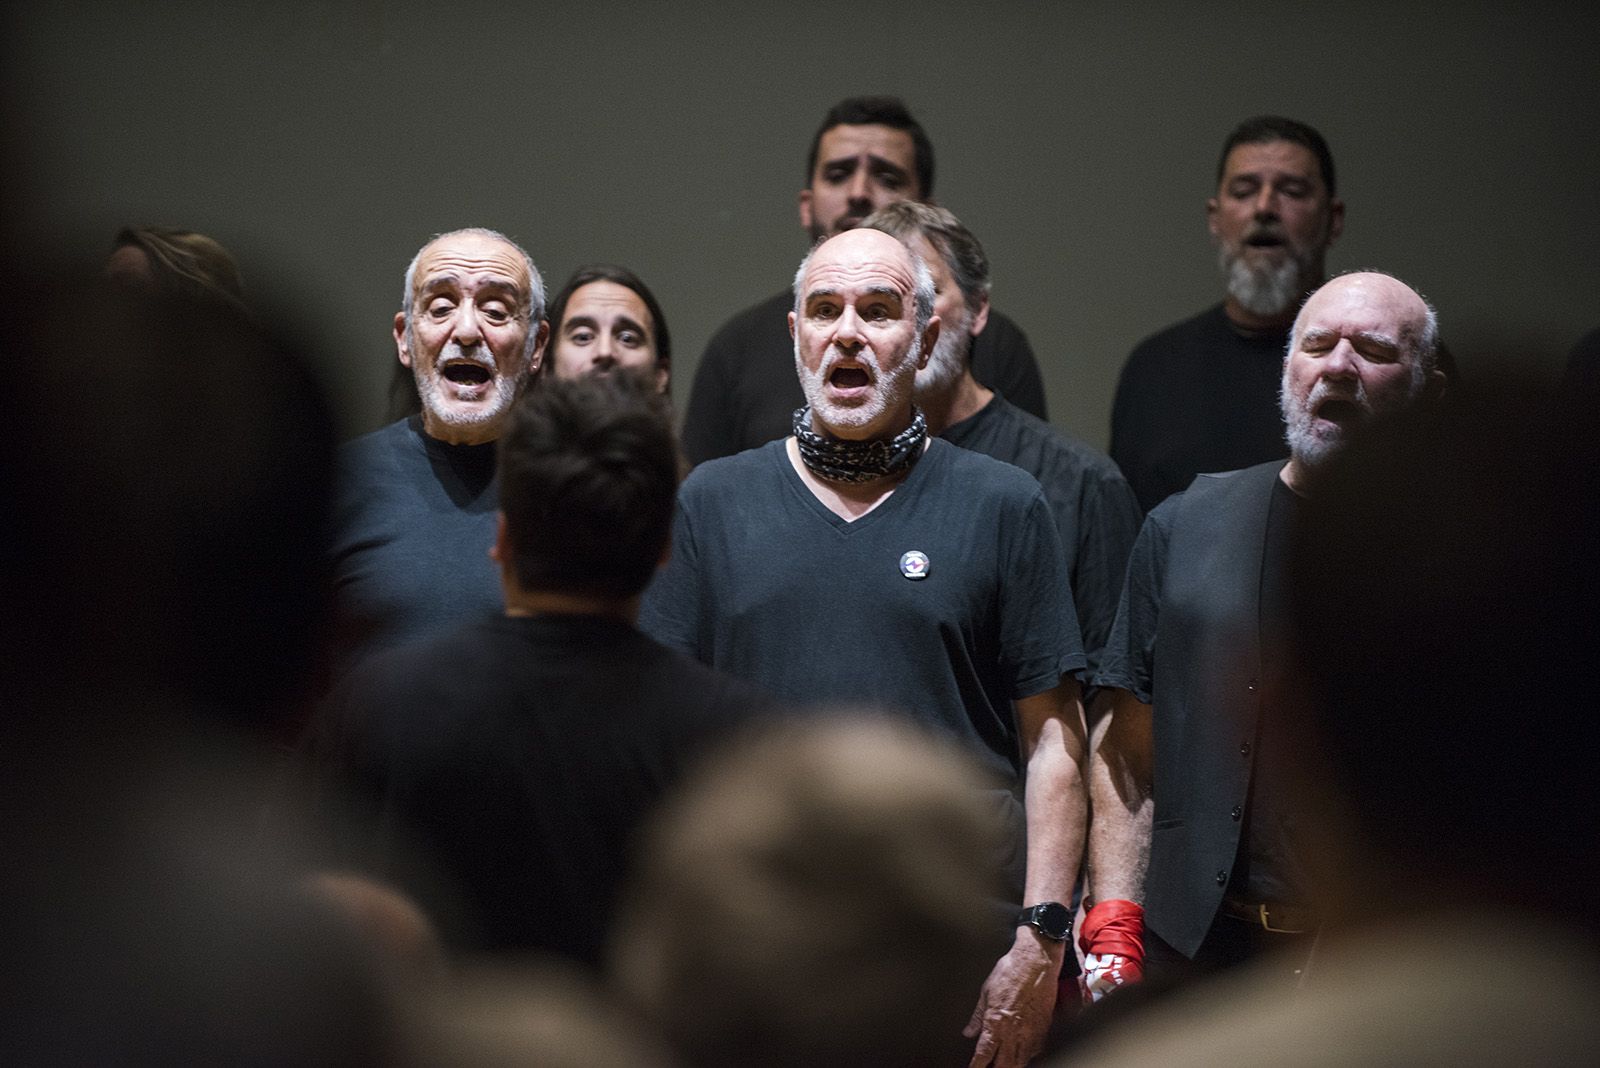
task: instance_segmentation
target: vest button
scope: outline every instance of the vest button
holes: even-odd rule
[[[1257,680],[1252,678],[1247,685],[1247,689],[1249,693],[1253,693],[1257,692],[1258,686]]]
[[[1251,750],[1251,744],[1247,741],[1240,744],[1239,751],[1241,755],[1248,756]]]
[[[1219,870],[1216,875],[1216,882],[1218,886],[1225,886],[1227,881],[1227,872],[1224,870]]]
[[[1242,806],[1236,806],[1232,808],[1230,815],[1234,821],[1239,821],[1242,816]]]

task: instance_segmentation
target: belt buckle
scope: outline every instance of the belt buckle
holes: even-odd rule
[[[1304,928],[1276,927],[1272,925],[1269,912],[1266,904],[1262,903],[1257,906],[1259,919],[1264,930],[1271,933],[1298,934],[1304,933]]]

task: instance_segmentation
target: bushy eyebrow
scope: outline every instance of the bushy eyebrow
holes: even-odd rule
[[[1349,336],[1354,340],[1362,341],[1385,348],[1398,350],[1402,347],[1400,341],[1392,335],[1377,331],[1359,331]],[[1301,343],[1317,342],[1341,336],[1339,331],[1322,328],[1310,328],[1301,335]]]
[[[418,287],[419,293],[426,293],[449,287],[458,287],[460,283],[459,277],[453,273],[445,273],[425,278]]]
[[[1378,346],[1399,351],[1402,347],[1401,341],[1391,334],[1374,331],[1363,331],[1356,334],[1356,338]]]

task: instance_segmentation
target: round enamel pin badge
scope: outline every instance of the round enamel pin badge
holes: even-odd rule
[[[928,574],[930,567],[929,558],[922,552],[915,550],[907,551],[900,559],[899,566],[904,577],[911,580],[917,580],[925,578]]]

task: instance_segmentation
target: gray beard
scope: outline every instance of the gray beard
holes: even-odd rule
[[[1225,276],[1228,294],[1250,313],[1264,317],[1276,317],[1293,309],[1303,292],[1302,279],[1310,276],[1309,266],[1292,255],[1279,262],[1253,265],[1241,254],[1224,245],[1219,252],[1219,264]]]
[[[864,404],[856,406],[837,406],[827,399],[825,391],[826,375],[830,369],[826,363],[814,373],[806,366],[800,352],[800,341],[797,335],[793,346],[797,374],[806,402],[825,427],[831,430],[852,430],[868,425],[885,412],[897,406],[909,391],[914,391],[914,379],[897,380],[879,364],[874,354],[863,352],[857,359],[871,368],[872,378],[876,385],[872,398]],[[908,357],[914,365],[918,357],[919,338]]]
[[[963,313],[958,321],[943,324],[927,365],[916,373],[914,390],[917,396],[943,394],[953,386],[967,369],[971,344],[974,340],[968,333],[969,316]]]
[[[1285,438],[1291,454],[1302,467],[1315,470],[1325,464],[1347,445],[1350,433],[1359,431],[1362,425],[1381,415],[1408,407],[1421,395],[1426,379],[1421,364],[1413,362],[1411,379],[1406,396],[1386,405],[1375,405],[1359,382],[1352,394],[1340,394],[1366,413],[1359,422],[1324,435],[1318,433],[1312,413],[1329,393],[1334,392],[1321,383],[1314,386],[1303,402],[1297,403],[1288,391],[1288,369],[1286,360],[1284,374],[1280,384],[1280,406],[1285,425]]]

